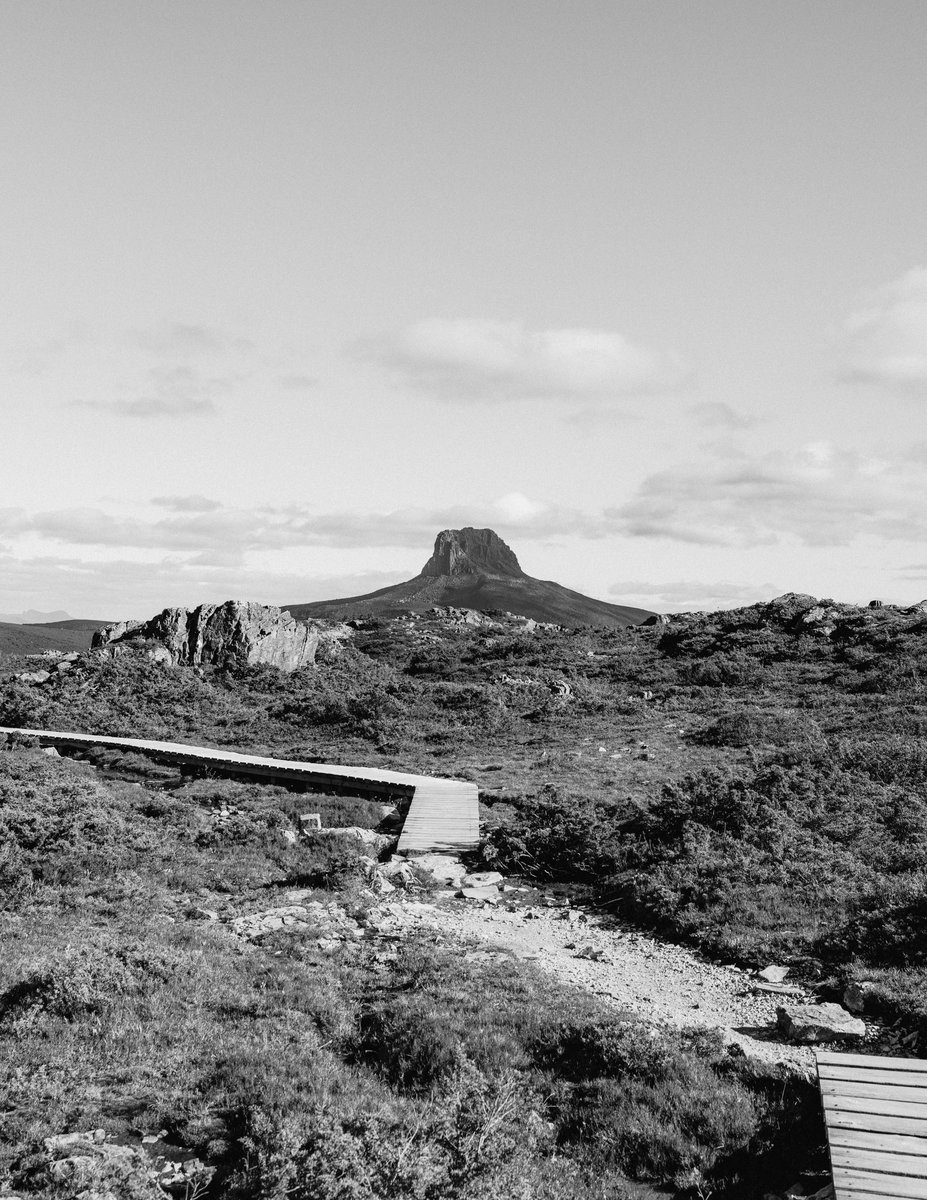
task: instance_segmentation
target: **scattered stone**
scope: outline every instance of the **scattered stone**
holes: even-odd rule
[[[182,1197],[186,1200],[192,1195],[198,1195],[207,1187],[215,1172],[215,1168],[207,1167],[199,1158],[191,1158],[182,1162],[170,1161],[164,1163],[157,1175],[158,1185],[170,1194]]]
[[[753,985],[752,991],[757,994],[763,993],[790,996],[800,996],[804,994],[804,990],[800,986],[787,984],[767,983],[757,983]]]
[[[607,963],[611,961],[609,956],[605,950],[597,948],[591,945],[587,945],[580,948],[576,951],[575,957],[594,961]]]
[[[791,1004],[778,1007],[776,1011],[778,1028],[792,1040],[807,1044],[836,1041],[853,1042],[860,1040],[865,1036],[866,1029],[863,1021],[854,1017],[841,1006],[833,1002],[816,1005]]]
[[[303,905],[291,905],[235,918],[231,921],[231,927],[237,935],[250,940],[257,939],[269,933],[284,929],[288,932],[312,930],[324,936],[334,931],[350,937],[360,937],[360,926],[335,904],[325,905],[318,902],[310,902]]]

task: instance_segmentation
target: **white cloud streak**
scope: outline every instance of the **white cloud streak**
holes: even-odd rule
[[[680,580],[657,582],[628,580],[617,582],[610,586],[608,594],[623,602],[661,611],[716,611],[724,608],[739,607],[770,599],[782,593],[782,587],[770,582],[753,584]]]
[[[916,267],[871,294],[864,305],[849,316],[843,328],[842,357],[839,375],[844,381],[875,383],[898,389],[923,391],[927,385],[927,267]]]
[[[677,389],[687,382],[688,372],[678,357],[634,345],[620,333],[595,329],[569,328],[532,331],[520,323],[480,319],[431,319],[414,323],[392,335],[355,344],[351,349],[352,356],[377,363],[396,379],[440,399],[460,401],[489,401],[551,398],[569,401],[599,400],[632,395],[646,395]]]
[[[605,513],[611,527],[633,537],[665,539],[695,544],[746,547],[776,543],[791,538],[809,546],[847,546],[863,534],[886,540],[915,540],[927,536],[927,484],[921,464],[901,455],[891,460],[868,458],[819,441],[787,453],[778,451],[752,456],[743,453],[720,461],[707,459],[697,464],[668,469],[648,476],[630,501]]]

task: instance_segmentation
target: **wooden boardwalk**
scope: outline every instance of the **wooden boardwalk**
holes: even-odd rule
[[[835,1188],[835,1200],[874,1200],[879,1197],[901,1200],[927,1200],[927,1060],[822,1052],[817,1052],[816,1058]]]
[[[0,734],[18,733],[36,738],[42,745],[69,748],[107,747],[137,751],[161,761],[212,770],[218,773],[252,776],[283,784],[302,784],[308,789],[341,791],[349,794],[374,795],[389,800],[411,800],[398,845],[399,852],[437,852],[452,853],[475,848],[479,840],[478,791],[474,783],[374,768],[264,757],[232,751],[153,740],[0,726]]]

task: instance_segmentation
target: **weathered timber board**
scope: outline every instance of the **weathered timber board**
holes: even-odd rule
[[[884,1197],[888,1200],[927,1200],[927,1180],[903,1176],[889,1176],[882,1173],[835,1167],[833,1173],[836,1197],[853,1197],[861,1195]]]
[[[927,1158],[927,1136],[919,1136],[897,1131],[888,1132],[871,1130],[849,1129],[837,1127],[831,1129],[829,1141],[832,1147],[837,1146],[848,1148],[854,1147],[900,1154],[912,1154]]]
[[[923,1088],[927,1087],[927,1069],[919,1072],[909,1071],[903,1072],[875,1068],[868,1070],[854,1066],[844,1068],[834,1064],[823,1064],[818,1067],[820,1080],[856,1082]]]
[[[927,1120],[927,1109],[919,1108],[918,1112],[913,1112],[911,1102],[867,1097],[823,1094],[823,1100],[825,1113],[858,1114],[877,1114],[889,1117],[910,1117],[914,1119]]]

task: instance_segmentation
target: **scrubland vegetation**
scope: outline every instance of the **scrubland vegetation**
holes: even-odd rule
[[[798,1088],[755,1075],[709,1037],[657,1034],[542,983],[528,964],[469,962],[451,945],[415,938],[386,956],[366,937],[326,953],[313,938],[290,933],[243,945],[220,923],[196,918],[199,906],[232,913],[273,906],[293,887],[315,888],[360,916],[372,904],[355,875],[351,851],[336,840],[291,847],[281,837],[295,798],[274,789],[205,779],[173,792],[128,785],[14,745],[0,754],[0,884],[5,954],[0,970],[1,1177],[26,1195],[65,1196],[40,1153],[43,1136],[75,1128],[167,1131],[215,1167],[209,1195],[236,1197],[624,1196],[639,1181],[747,1196],[771,1191],[768,1151],[820,1133]],[[785,602],[628,631],[475,627],[432,617],[367,624],[340,656],[289,676],[256,667],[217,671],[165,667],[137,654],[85,662],[38,688],[9,677],[0,684],[0,723],[185,740],[290,756],[385,764],[477,780],[484,805],[484,861],[537,880],[567,882],[616,914],[744,965],[779,961],[827,986],[865,977],[881,1010],[927,1036],[927,750],[927,614],[882,609],[837,611],[826,631],[801,621],[802,606]],[[375,824],[369,802],[344,801],[328,823]],[[233,798],[238,817],[217,835],[207,815],[218,798]]]
[[[132,1146],[153,1130],[207,1167],[198,1196],[322,1199],[474,1196],[621,1197],[634,1179],[702,1190],[751,1178],[783,1128],[808,1135],[807,1099],[790,1081],[769,1079],[728,1058],[717,1038],[653,1033],[641,1024],[604,1015],[593,1002],[550,986],[528,964],[468,962],[455,945],[411,936],[392,954],[365,936],[324,950],[318,944],[325,927],[245,943],[207,913],[242,913],[286,902],[287,889],[315,887],[314,898],[343,904],[363,925],[374,900],[361,889],[354,855],[336,839],[290,846],[280,838],[275,789],[206,780],[170,793],[97,777],[89,766],[51,759],[14,743],[0,752],[0,927],[5,951],[0,969],[0,1178],[24,1196],[75,1197],[89,1182],[60,1177],[42,1141],[64,1131],[99,1128]],[[117,1174],[101,1165],[92,1195],[158,1196],[138,1152]],[[219,797],[234,804],[241,820],[216,835],[209,803]]]

